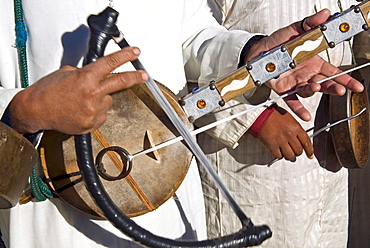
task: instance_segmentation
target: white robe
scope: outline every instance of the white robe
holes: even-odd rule
[[[240,50],[252,35],[245,32],[228,32],[215,21],[206,5],[206,1],[140,0],[131,1],[117,0],[114,7],[120,14],[117,25],[123,32],[131,45],[140,47],[142,53],[140,59],[153,78],[164,84],[177,94],[183,95],[187,92],[186,79],[196,82],[200,74],[199,65],[204,61],[214,61],[220,68],[220,61],[228,61],[228,67],[235,67],[238,62]],[[33,202],[0,211],[0,220],[3,237],[9,248],[60,247],[138,247],[136,243],[130,241],[107,221],[91,219],[89,215],[79,212],[57,198],[43,202]],[[88,36],[86,20],[89,15],[99,13],[108,5],[109,0],[66,0],[60,1],[38,0],[23,1],[24,17],[28,32],[27,52],[30,84],[64,65],[81,66],[81,58],[85,55]],[[176,193],[185,214],[185,218],[172,198],[155,211],[140,217],[134,218],[136,222],[155,234],[170,238],[205,239],[204,205],[197,166],[193,163],[184,182]],[[17,57],[17,52],[13,45],[15,41],[13,4],[11,0],[2,1],[0,12],[0,82],[2,87],[0,91],[0,117],[20,87]],[[108,44],[107,53],[118,49],[115,44]],[[214,68],[208,67],[207,74],[213,74]],[[132,70],[132,66],[123,66],[120,70],[128,69]],[[187,71],[183,70],[186,63]]]
[[[205,152],[219,174],[245,212],[257,225],[266,224],[271,228],[273,233],[272,237],[263,243],[260,247],[278,248],[283,247],[329,247],[347,247],[348,207],[348,174],[347,169],[343,168],[336,174],[321,168],[316,159],[309,160],[303,153],[294,163],[284,160],[277,162],[270,167],[265,166],[274,159],[270,153],[261,143],[246,132],[250,125],[251,118],[242,116],[230,124],[219,126],[205,134],[199,135],[198,139]],[[268,34],[282,27],[315,13],[314,7],[315,3],[318,11],[327,7],[334,13],[340,11],[335,0],[278,1],[266,0],[215,0],[209,1],[219,22],[229,29],[239,29]],[[240,223],[217,189],[200,168],[205,199],[208,231],[210,237],[228,234],[240,228]],[[330,51],[330,61],[337,66],[351,64],[351,57],[348,42],[343,44]],[[310,122],[299,121],[305,130],[313,127],[316,109],[321,96],[317,93],[314,97],[301,100],[308,109],[313,118]],[[228,108],[208,118],[220,119],[249,107],[244,105],[239,105],[232,110]],[[344,10],[356,1],[341,1]],[[287,106],[280,100],[278,104],[288,110]],[[203,119],[198,122],[203,125],[207,121]],[[234,135],[230,135],[230,129],[235,129]],[[327,59],[326,53],[322,53],[323,58]]]

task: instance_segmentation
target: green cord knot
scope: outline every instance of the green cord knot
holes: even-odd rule
[[[49,198],[53,198],[54,196],[50,189],[47,187],[41,178],[37,176],[36,171],[36,166],[34,166],[30,176],[30,183],[34,197],[39,201],[44,201]]]

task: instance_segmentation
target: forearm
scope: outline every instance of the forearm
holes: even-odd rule
[[[243,48],[246,44],[254,35],[243,31],[231,31],[229,32],[223,29],[217,28],[209,28],[204,30],[189,44],[184,47],[184,61],[186,74],[188,81],[194,82],[198,82],[201,86],[209,83],[210,81],[226,75],[230,72],[236,70],[240,61],[240,56]]]
[[[194,52],[189,48],[192,54],[197,55],[190,59],[189,58],[186,69],[190,72],[186,75],[192,79],[192,81],[199,81],[199,86],[207,84],[212,80],[225,75],[243,65],[244,56],[249,47],[263,36],[236,31],[231,34],[221,31],[220,33],[207,40],[207,44],[203,45],[199,51]],[[234,148],[238,145],[238,141],[247,131],[254,121],[265,108],[260,108],[250,112],[243,116],[234,119],[209,130],[206,132],[211,136],[219,140],[223,143]],[[249,99],[253,100],[254,104],[259,103],[266,100],[270,93],[270,89],[266,87],[262,88],[252,93],[248,92],[248,94],[242,95],[229,102],[222,108],[218,109],[212,114],[203,117],[196,122],[196,126],[203,126],[215,121],[228,117],[234,114],[249,109],[250,105]],[[199,71],[193,70],[191,64],[199,65]],[[216,34],[216,30],[211,30]]]
[[[191,46],[197,43],[188,46],[188,54],[189,58],[186,63],[187,77],[192,81],[198,81],[200,86],[207,84],[212,80],[225,75],[236,69],[243,64],[244,53],[252,43],[247,41],[256,42],[261,36],[240,31],[235,31],[231,33],[221,31],[206,41],[208,42],[204,45],[200,46],[198,50]],[[244,116],[236,118],[207,131],[209,135],[219,140],[223,143],[234,148],[238,145],[238,141],[247,131],[254,121],[265,108],[260,108],[250,112]],[[264,87],[250,94],[242,95],[227,103],[224,107],[217,110],[212,114],[203,117],[196,122],[196,126],[203,126],[215,121],[225,118],[242,111],[250,107],[249,99],[253,95],[253,103],[259,103],[266,100],[270,92],[270,88]],[[212,32],[217,33],[215,29],[204,31],[206,33]],[[193,69],[192,65],[198,65],[199,70]],[[192,58],[190,54],[194,55]]]

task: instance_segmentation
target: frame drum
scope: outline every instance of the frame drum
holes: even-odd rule
[[[102,183],[114,202],[127,216],[132,217],[144,214],[157,208],[173,195],[182,182],[188,170],[192,156],[186,145],[180,141],[171,145],[141,156],[135,157],[132,162],[132,168],[128,176],[122,179],[117,177],[127,165],[127,159],[113,151],[106,152],[103,157],[102,164],[98,170],[100,176],[109,174],[111,177],[102,177]],[[113,146],[122,148],[132,155],[174,138],[179,135],[174,127],[145,85],[137,85],[126,90],[113,94],[113,106],[107,113],[107,121],[97,130],[92,133],[92,146],[95,159],[104,148]],[[97,216],[102,216],[83,184],[76,160],[73,136],[51,131],[44,134],[40,147],[41,162],[49,187],[53,189],[59,197],[74,207],[84,212]],[[172,106],[190,131],[193,128],[179,104],[176,96],[162,85],[158,84]]]

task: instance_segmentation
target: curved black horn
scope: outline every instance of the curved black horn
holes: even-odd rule
[[[200,241],[177,241],[157,236],[139,226],[122,212],[113,202],[105,190],[100,180],[94,164],[91,142],[91,134],[75,135],[76,150],[78,166],[81,171],[87,189],[104,216],[118,229],[126,235],[144,245],[151,247],[165,248],[174,247],[182,248],[189,247],[218,247],[222,248],[243,247],[258,245],[268,238],[272,235],[270,229],[266,226],[255,226],[250,222],[242,227],[237,233],[215,239]],[[91,34],[88,53],[84,62],[85,65],[92,62],[102,55],[109,40],[113,37],[118,37],[119,32],[115,24],[118,17],[118,12],[109,7],[98,15],[93,15],[89,17],[88,22]]]

